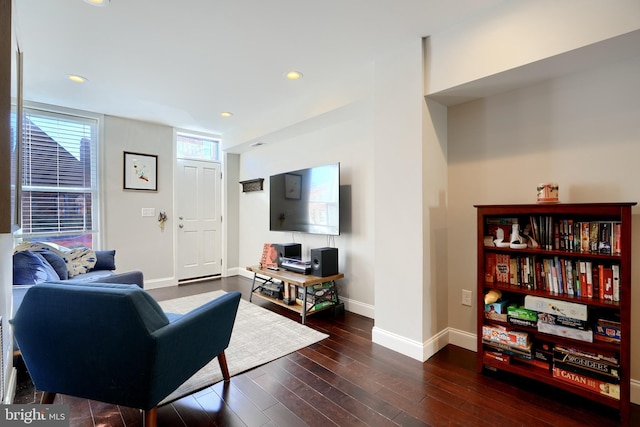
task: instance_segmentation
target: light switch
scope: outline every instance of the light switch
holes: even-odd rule
[[[155,208],[142,208],[142,216],[145,217],[153,217],[156,215],[155,212]]]

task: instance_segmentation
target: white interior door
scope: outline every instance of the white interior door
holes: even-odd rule
[[[177,159],[176,190],[176,216],[178,220],[177,237],[177,272],[178,280],[185,280],[221,274],[221,183],[220,163],[191,160]]]

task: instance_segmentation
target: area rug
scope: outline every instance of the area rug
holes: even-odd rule
[[[233,376],[259,366],[310,345],[328,337],[328,334],[321,333],[299,323],[241,299],[229,346],[225,352],[229,373]],[[159,404],[166,404],[223,380],[217,357],[195,374]],[[206,293],[158,302],[165,312],[184,314],[193,309],[224,294],[224,290]]]

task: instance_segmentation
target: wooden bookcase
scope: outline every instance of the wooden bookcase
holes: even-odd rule
[[[631,212],[634,203],[627,203],[488,205],[476,205],[477,213],[477,372],[502,370],[543,382],[619,410],[623,426],[628,424],[630,405],[631,261]],[[553,362],[547,370],[541,362],[537,366],[514,355],[497,360],[487,353],[494,352],[496,348],[483,343],[483,327],[485,326],[526,333],[533,344],[532,354],[535,361],[535,348],[563,347],[596,354],[613,355],[619,361],[619,399],[574,384],[553,375]],[[587,328],[595,329],[595,322],[601,318],[613,319],[620,322],[620,343],[593,339],[593,342],[540,332],[536,326],[517,326],[499,316],[486,317],[484,295],[490,290],[500,290],[504,299],[521,306],[526,296],[538,297],[550,299],[555,303],[547,307],[555,308],[577,303],[587,310]],[[579,267],[581,262],[608,267],[619,265],[619,301],[601,298],[597,295],[589,296],[577,295],[579,284],[573,289],[572,296],[567,290],[565,281],[563,292],[554,292],[545,288],[549,277],[544,274],[544,259],[556,259]],[[569,220],[573,222],[573,231],[577,232],[575,223],[620,223],[616,228],[619,235],[618,254],[614,246],[612,253],[585,251],[570,243]],[[491,239],[487,238],[499,222],[503,222],[505,242],[510,242],[510,223],[515,217],[522,229],[533,221],[537,223],[537,235],[542,234],[541,225],[559,224],[558,233],[555,226],[547,227],[554,231],[544,239],[551,246],[521,249],[491,245]],[[514,267],[522,262],[524,267],[528,258],[532,267],[529,279],[508,276],[508,281],[504,282],[505,264]],[[493,259],[497,256],[501,264],[501,276],[494,275]]]

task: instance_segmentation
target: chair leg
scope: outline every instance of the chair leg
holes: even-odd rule
[[[227,364],[226,357],[224,351],[223,351],[217,356],[219,363],[222,372],[224,381],[226,382],[230,381],[230,377]]]
[[[144,414],[144,426],[147,427],[156,427],[157,421],[157,406],[145,411]]]
[[[41,397],[41,404],[53,404],[56,394],[57,393],[49,392],[43,392],[42,396]]]

